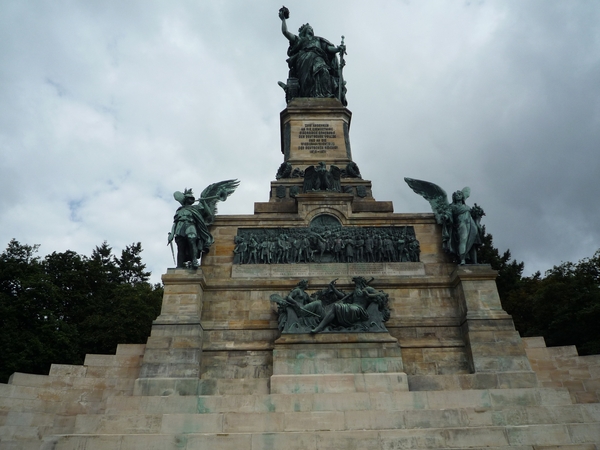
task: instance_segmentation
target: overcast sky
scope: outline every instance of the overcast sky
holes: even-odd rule
[[[141,240],[144,260],[156,281],[173,264],[166,240],[177,204],[171,194],[190,186],[198,193],[210,183],[232,178],[241,179],[241,186],[219,209],[220,214],[253,214],[253,203],[268,201],[269,184],[284,158],[280,151],[279,114],[285,107],[284,94],[276,81],[287,79],[287,41],[281,33],[278,1],[43,1],[3,0],[0,6],[0,244],[4,249],[12,237],[26,244],[40,244],[40,255],[69,249],[87,255],[106,239],[117,255],[127,245]],[[393,201],[395,212],[430,212],[429,204],[404,183],[403,176],[436,182],[448,192],[471,186],[470,204],[480,204],[487,214],[482,220],[500,251],[510,249],[514,258],[525,263],[526,274],[592,255],[600,246],[600,4],[596,1],[372,1],[288,1],[290,31],[309,21],[317,34],[337,44],[344,34],[348,52],[345,71],[352,122],[350,132],[353,156],[364,178],[372,180],[375,199]]]

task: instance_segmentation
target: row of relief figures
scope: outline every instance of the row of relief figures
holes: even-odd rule
[[[412,226],[396,227],[350,227],[312,226],[307,228],[240,229],[234,239],[234,264],[277,264],[300,263],[342,263],[365,262],[420,262],[420,246]]]

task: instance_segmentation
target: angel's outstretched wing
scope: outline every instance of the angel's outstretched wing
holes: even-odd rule
[[[239,185],[239,181],[235,179],[218,182],[210,185],[202,191],[200,200],[203,200],[206,205],[211,209],[213,215],[217,214],[217,201],[225,201],[236,189]]]
[[[440,225],[444,221],[444,217],[448,217],[449,207],[447,193],[442,188],[435,184],[430,182],[408,178],[404,178],[405,181],[414,192],[420,195],[429,202],[434,213],[437,221]]]

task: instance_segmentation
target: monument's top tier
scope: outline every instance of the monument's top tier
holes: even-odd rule
[[[281,128],[281,148],[285,161],[295,167],[317,164],[322,161],[329,165],[333,164],[344,166],[352,161],[349,134],[351,112],[335,98],[294,98],[280,114]]]

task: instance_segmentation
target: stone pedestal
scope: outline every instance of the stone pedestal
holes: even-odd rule
[[[307,334],[284,334],[275,342],[273,353],[273,375],[271,379],[271,393],[329,393],[383,391],[408,391],[407,377],[403,370],[401,351],[398,341],[387,333],[326,333],[313,335]]]
[[[271,184],[269,204],[257,204],[256,212],[296,213],[296,207],[294,203],[304,191],[304,171],[311,166],[316,166],[323,161],[329,171],[333,165],[343,172],[340,182],[341,192],[349,195],[357,200],[356,204],[357,210],[372,211],[374,205],[371,181],[362,179],[356,172],[357,165],[349,166],[353,162],[349,134],[350,124],[352,113],[336,99],[328,98],[294,98],[280,114],[281,138],[281,150],[284,155],[284,163],[288,164],[289,174],[279,174],[279,178]],[[392,204],[386,201],[385,212],[391,212]],[[383,205],[378,204],[380,213]]]
[[[493,373],[512,372],[514,377],[522,378],[522,382],[529,380],[532,387],[537,385],[537,378],[532,370],[522,341],[514,326],[512,319],[502,308],[495,282],[497,272],[492,270],[489,265],[467,265],[458,267],[451,275],[451,279],[455,286],[460,311],[463,317],[461,326],[468,353],[471,371],[475,373],[484,372]]]
[[[151,335],[148,339],[139,378],[135,382],[134,395],[195,395],[198,389],[203,340],[203,332],[201,320],[203,294],[206,286],[205,278],[202,270],[168,269],[167,274],[163,275],[164,293],[161,314],[153,323]]]
[[[324,98],[296,98],[290,102],[285,110],[281,112],[281,148],[285,161],[296,167],[304,168],[308,165],[317,164],[323,160],[328,166],[331,164],[343,166],[352,161],[349,137],[349,130],[351,118],[351,112],[336,99]]]

